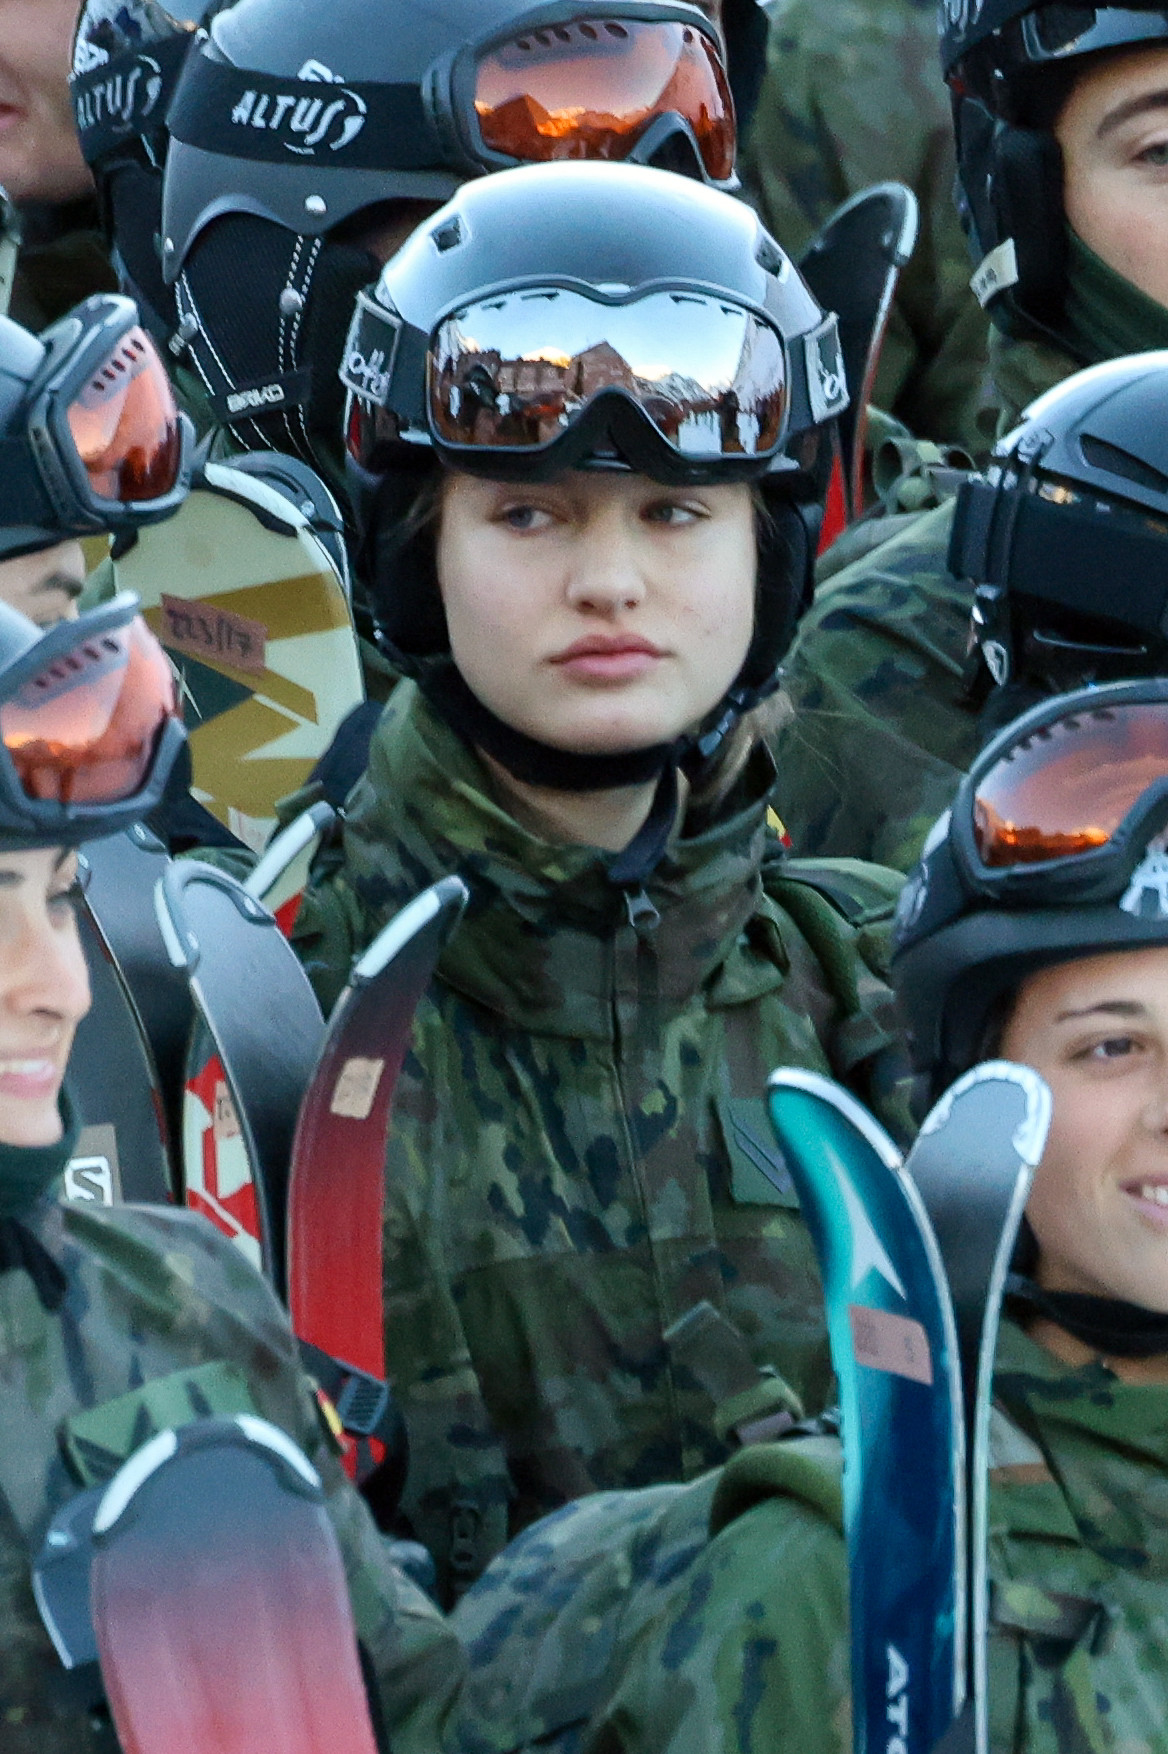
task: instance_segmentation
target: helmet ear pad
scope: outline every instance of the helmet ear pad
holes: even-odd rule
[[[738,682],[765,695],[775,687],[777,669],[794,636],[799,619],[810,605],[813,593],[819,506],[801,505],[787,495],[770,495],[764,483],[760,489],[755,521],[758,556],[754,634]]]
[[[356,294],[376,278],[379,264],[370,252],[323,238],[310,238],[253,215],[232,213],[215,220],[198,236],[188,255],[180,281],[180,309],[194,313],[200,326],[188,345],[200,374],[213,396],[309,371],[307,395],[294,393],[280,406],[226,424],[242,447],[291,451],[336,480],[343,472],[341,435],[345,392],[337,377]],[[238,295],[241,284],[249,289],[245,298]]]
[[[954,103],[962,219],[977,266],[1006,240],[1013,240],[1017,264],[1018,282],[997,292],[989,302],[990,314],[1001,329],[1017,338],[1033,337],[1036,328],[1045,340],[1061,326],[1065,301],[1067,262],[1062,151],[1052,131],[1019,126],[1002,120],[977,98],[961,94]]]
[[[173,290],[163,281],[158,240],[161,218],[161,172],[154,167],[125,156],[99,174],[99,187],[107,236],[115,250],[123,287],[139,304],[161,341],[168,341],[176,325]]]
[[[397,468],[383,476],[363,503],[363,537],[356,570],[364,582],[380,642],[408,668],[425,659],[449,653],[449,635],[438,582],[436,560],[437,510],[442,476],[431,457],[416,469]]]

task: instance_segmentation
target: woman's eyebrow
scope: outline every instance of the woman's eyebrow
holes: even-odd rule
[[[1099,1013],[1126,1018],[1131,1018],[1146,1015],[1147,1007],[1141,1003],[1135,1001],[1114,1000],[1097,1003],[1080,1009],[1069,1009],[1058,1014],[1055,1021],[1060,1022],[1088,1017]]]
[[[1118,105],[1104,116],[1095,130],[1096,138],[1103,139],[1126,122],[1147,112],[1168,108],[1168,89],[1162,89],[1131,98]]]

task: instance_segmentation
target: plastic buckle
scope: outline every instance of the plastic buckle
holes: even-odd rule
[[[337,1363],[343,1378],[332,1401],[346,1433],[367,1439],[376,1435],[387,1413],[390,1398],[387,1384],[379,1378],[350,1365]]]

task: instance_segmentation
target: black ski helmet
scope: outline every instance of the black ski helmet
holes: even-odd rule
[[[1000,1007],[1029,973],[1063,961],[1168,940],[1168,680],[1150,679],[1083,689],[1042,702],[1001,731],[977,757],[949,809],[935,825],[899,899],[894,931],[892,974],[915,1065],[937,1096],[964,1070],[998,1048],[987,1036],[1003,1018]]]
[[[334,461],[341,403],[334,372],[354,297],[380,266],[360,240],[363,223],[389,203],[442,203],[465,179],[521,161],[517,155],[485,140],[475,96],[478,70],[490,56],[534,65],[572,57],[600,71],[642,33],[668,31],[712,87],[722,81],[719,175],[733,176],[733,110],[721,65],[721,38],[703,13],[683,0],[446,0],[420,7],[402,0],[274,0],[237,0],[188,59],[168,121],[172,135],[163,199],[163,273],[176,286],[178,340],[205,385],[214,415],[244,444],[293,450],[319,466]],[[709,177],[696,129],[673,108],[647,121],[642,136],[626,143],[630,155]],[[577,104],[564,151],[604,155],[606,137],[585,148],[578,137],[588,108]],[[531,120],[531,104],[512,105],[503,123]]]
[[[1056,3],[1034,6],[1034,0],[940,0],[941,61],[952,92],[957,149],[959,205],[976,263],[972,288],[997,325],[1012,336],[1048,341],[1068,350],[1062,328],[1066,283],[1066,250],[1062,154],[1051,129],[1082,58],[1147,43],[1168,43],[1168,8],[1140,4],[1092,7]]]
[[[70,90],[82,152],[94,176],[102,224],[122,287],[135,299],[157,339],[168,341],[175,327],[173,295],[162,279],[160,252],[162,172],[166,150],[166,114],[184,60],[197,30],[230,0],[85,0],[79,13],[72,46]]]
[[[367,585],[384,644],[451,718],[514,772],[537,783],[577,790],[634,783],[685,757],[709,757],[738,718],[777,687],[777,667],[810,594],[818,506],[811,501],[810,464],[822,427],[847,405],[835,319],[823,313],[788,258],[745,204],[696,182],[645,167],[578,163],[530,167],[466,184],[444,208],[418,229],[358,304],[341,372],[350,392],[351,495],[364,528]],[[763,494],[755,638],[736,683],[692,747],[665,746],[608,755],[565,754],[503,725],[466,690],[451,661],[429,533],[419,533],[410,511],[441,460],[491,476],[538,479],[568,467],[632,468],[662,481],[756,481]],[[443,439],[426,410],[436,394],[467,411],[473,392],[489,407],[496,392],[481,376],[513,370],[499,352],[480,351],[457,383],[435,361],[470,306],[485,314],[506,305],[513,312],[521,364],[532,357],[530,324],[583,321],[588,342],[564,368],[552,362],[534,392],[541,409],[557,375],[589,383],[564,412],[558,438],[534,448],[475,449]],[[722,375],[727,359],[758,389],[765,359],[782,378],[783,415],[763,446],[744,390]],[[671,311],[697,309],[712,358],[718,322],[730,321],[732,345],[705,382],[693,330],[674,332]],[[653,362],[639,379],[628,335],[639,328]],[[554,360],[540,340],[533,356]],[[520,388],[500,397],[515,406]]]
[[[1168,440],[1162,414],[1168,394],[1168,350],[1108,361],[1076,374],[1034,401],[1016,428],[998,444],[986,473],[967,478],[958,493],[949,556],[949,572],[974,588],[974,698],[983,697],[990,685],[1020,684],[1049,692],[1124,677],[1168,673]]]

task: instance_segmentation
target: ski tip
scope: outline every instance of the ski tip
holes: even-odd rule
[[[322,800],[303,812],[272,839],[243,885],[245,893],[263,903],[277,881],[292,862],[336,821],[336,812],[331,805]]]
[[[899,1171],[903,1166],[903,1157],[893,1141],[873,1115],[848,1091],[826,1075],[803,1068],[782,1067],[772,1071],[767,1082],[768,1104],[772,1125],[781,1142],[784,1122],[781,1111],[784,1092],[797,1092],[825,1106],[859,1133],[887,1168]]]
[[[375,978],[405,947],[414,937],[436,921],[442,921],[442,942],[457,922],[469,898],[469,890],[461,878],[448,876],[433,884],[408,903],[390,920],[355,964],[350,979],[353,984],[362,984]]]
[[[1022,1111],[1012,1138],[1012,1145],[1022,1162],[1031,1168],[1036,1168],[1044,1150],[1052,1113],[1052,1099],[1049,1087],[1039,1073],[1029,1066],[1006,1060],[992,1060],[979,1063],[961,1076],[947,1089],[922,1123],[919,1136],[924,1137],[939,1130],[948,1123],[954,1107],[963,1097],[986,1086],[1012,1087],[1021,1095]]]
[[[201,1419],[179,1428],[167,1428],[134,1451],[114,1476],[101,1499],[93,1521],[93,1533],[97,1539],[116,1527],[146,1483],[177,1456],[202,1448],[231,1446],[264,1451],[277,1465],[285,1480],[314,1496],[322,1496],[323,1489],[319,1475],[297,1445],[281,1429],[256,1415],[240,1414],[228,1419]]]

